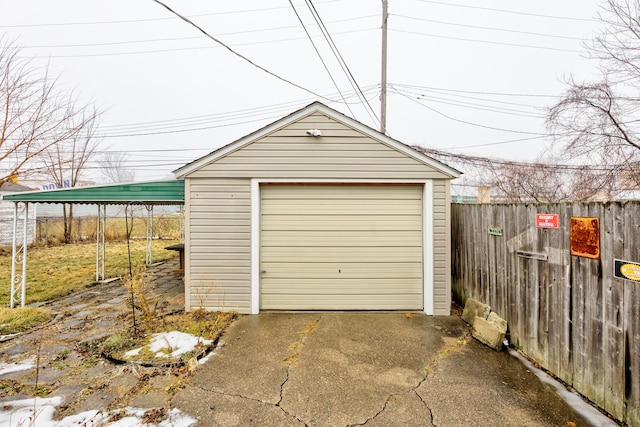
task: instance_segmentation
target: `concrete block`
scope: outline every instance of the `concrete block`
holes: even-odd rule
[[[491,313],[486,320],[480,317],[476,317],[473,325],[472,336],[479,341],[493,349],[499,351],[501,351],[507,328],[507,322],[494,313]]]
[[[470,298],[466,301],[462,316],[463,320],[472,326],[474,325],[475,318],[479,317],[483,319],[487,319],[490,313],[490,306],[482,303],[476,300]]]

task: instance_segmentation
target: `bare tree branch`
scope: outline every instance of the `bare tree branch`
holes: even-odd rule
[[[547,203],[576,200],[581,201],[591,200],[610,195],[614,189],[611,185],[612,179],[620,173],[619,169],[611,170],[604,167],[588,167],[584,165],[558,163],[559,159],[551,157],[540,158],[537,162],[520,162],[449,153],[433,149],[413,145],[414,149],[447,163],[464,172],[466,178],[472,182],[474,187],[490,187],[492,202],[515,203]],[[636,175],[628,174],[630,181]]]
[[[568,87],[561,100],[549,109],[547,123],[550,133],[555,136],[555,152],[558,157],[574,164],[597,165],[608,173],[584,173],[582,179],[588,181],[593,188],[600,187],[602,191],[615,192],[621,185],[621,176],[632,176],[640,163],[640,121],[637,117],[640,107],[640,0],[606,0],[600,15],[603,27],[588,47],[592,59],[599,60],[602,78],[595,82],[578,82],[572,77],[566,81]]]
[[[78,116],[74,117],[82,126],[79,131],[75,133],[69,138],[49,147],[43,154],[41,159],[44,164],[48,174],[59,187],[63,186],[64,181],[69,181],[71,187],[77,186],[84,172],[88,161],[94,157],[100,141],[95,139],[95,135],[97,123],[97,111],[85,110],[87,116]],[[73,220],[73,206],[64,204],[63,209],[64,237],[66,243],[70,243],[72,234],[71,227]],[[69,124],[74,128],[75,121]]]
[[[107,182],[113,183],[132,182],[135,177],[135,171],[126,167],[125,164],[128,156],[121,152],[106,152],[101,157],[99,161],[101,165],[101,174],[106,178]]]
[[[58,89],[59,85],[56,79],[51,79],[45,69],[43,75],[38,75],[38,70],[30,61],[19,56],[21,49],[3,37],[0,40],[0,104],[2,108],[0,119],[0,184],[18,175],[23,178],[34,174],[38,169],[35,165],[47,150],[60,143],[74,138],[86,127],[95,121],[98,113],[90,104],[81,104],[77,96],[73,93],[66,95]]]

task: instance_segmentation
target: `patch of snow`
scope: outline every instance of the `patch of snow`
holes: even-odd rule
[[[556,392],[565,402],[588,420],[592,426],[599,427],[615,427],[619,425],[602,413],[587,402],[576,392],[572,390],[568,390],[564,385],[542,370],[537,368],[528,360],[519,353],[510,347],[508,350],[511,355],[518,358],[524,365],[540,379],[540,381],[554,388]]]
[[[201,364],[201,365],[207,362],[212,356],[216,355],[219,349],[223,346],[224,346],[224,343],[221,339],[216,346],[216,348],[211,352],[204,357],[199,360],[199,364]]]
[[[26,360],[20,363],[6,363],[0,362],[0,376],[8,373],[21,371],[31,369],[36,367],[32,360]]]
[[[3,341],[7,340],[14,337],[21,335],[21,333],[14,333],[12,334],[0,335],[0,342]]]
[[[147,346],[151,352],[155,353],[155,357],[167,357],[171,356],[176,357],[194,350],[199,344],[204,345],[210,345],[213,340],[205,340],[201,337],[197,337],[191,334],[175,331],[167,332],[154,334],[150,342]],[[144,347],[125,352],[125,356],[129,357],[138,355]],[[172,352],[161,351],[167,349]]]
[[[53,397],[51,398],[37,398],[3,402],[3,406],[0,410],[0,425],[8,427],[20,427],[30,425],[34,425],[38,427],[75,427],[79,426],[88,427],[135,427],[154,426],[143,421],[147,409],[135,408],[125,408],[123,417],[115,421],[109,422],[109,418],[121,410],[107,412],[92,410],[68,416],[61,420],[53,420],[56,406],[62,404],[62,397]],[[188,427],[196,423],[195,419],[174,408],[168,411],[164,420],[157,424],[156,427]]]
[[[205,340],[201,337],[197,337],[191,334],[175,331],[155,334],[149,345],[149,350],[156,353],[156,357],[160,357],[179,356],[194,350],[199,344],[208,345],[213,342],[210,340]],[[162,352],[163,349],[171,350],[171,353]]]
[[[125,356],[137,356],[139,354],[142,349],[142,347],[140,348],[134,349],[129,351],[125,353]]]

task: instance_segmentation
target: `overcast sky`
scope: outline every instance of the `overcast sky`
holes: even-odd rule
[[[65,89],[76,91],[105,110],[100,122],[102,149],[129,153],[129,166],[136,169],[136,181],[170,177],[172,170],[317,100],[377,129],[380,112],[381,0],[316,0],[312,2],[373,111],[366,108],[348,81],[303,0],[291,0],[331,74],[327,72],[288,0],[203,1],[168,1],[168,5],[238,53],[282,79],[269,74],[237,56],[152,0],[27,0],[15,1],[1,0],[0,33],[24,47],[22,54],[34,59],[34,66],[47,67]],[[594,78],[596,65],[585,59],[584,42],[590,40],[597,27],[597,0],[541,0],[527,3],[502,0],[389,0],[389,26],[387,134],[407,144],[415,144],[461,153],[521,160],[534,160],[546,146],[544,122],[545,109],[563,92],[563,78],[574,73],[579,80]]]

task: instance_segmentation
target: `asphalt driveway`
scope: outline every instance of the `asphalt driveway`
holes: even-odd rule
[[[178,393],[172,401],[173,406],[197,418],[201,426],[352,426],[356,425],[379,426],[486,426],[493,425],[534,426],[605,425],[608,421],[591,413],[581,414],[560,399],[553,388],[543,383],[522,362],[505,352],[497,352],[486,348],[469,337],[467,326],[457,317],[428,317],[418,313],[409,317],[403,313],[273,313],[241,317],[224,334],[224,345],[197,371],[187,387]]]

